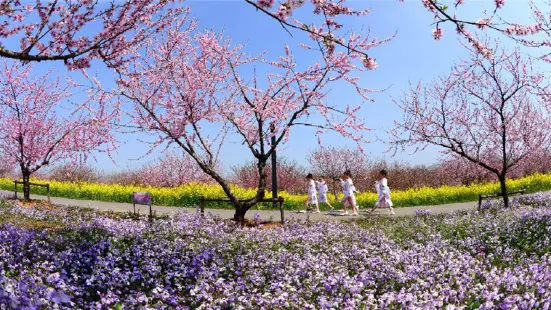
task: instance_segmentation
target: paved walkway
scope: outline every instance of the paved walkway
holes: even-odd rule
[[[90,208],[102,211],[129,212],[133,212],[133,205],[129,203],[121,203],[72,199],[57,197],[52,197],[51,202],[56,204]],[[471,210],[477,207],[475,202],[469,202],[467,203],[458,203],[442,205],[395,208],[396,216],[401,216],[414,215],[417,210],[430,209],[432,214],[451,212],[462,210]],[[326,211],[319,213],[301,213],[294,211],[286,210],[285,215],[286,219],[333,220],[344,220],[358,218],[354,216],[344,216],[336,212],[330,213]],[[253,218],[258,212],[262,220],[271,220],[276,221],[280,220],[280,214],[279,210],[250,210],[247,214],[247,218]],[[164,214],[175,214],[179,212],[195,213],[197,210],[193,208],[158,206],[153,206],[153,210],[159,215]],[[205,209],[205,213],[224,218],[233,218],[234,210],[230,209]],[[136,206],[136,210],[143,214],[148,214],[149,210],[149,206]],[[378,209],[373,215],[379,215],[388,216],[388,209]],[[31,195],[31,199],[47,200],[47,196]],[[360,206],[360,217],[367,216],[365,212],[366,207]],[[11,193],[7,191],[0,191],[0,192]]]

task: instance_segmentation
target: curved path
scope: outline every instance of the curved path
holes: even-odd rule
[[[51,202],[57,204],[62,205],[82,207],[95,209],[101,211],[128,212],[132,212],[134,206],[129,203],[122,203],[72,199],[57,197],[51,197]],[[432,214],[451,212],[462,210],[472,210],[476,208],[476,202],[470,202],[466,203],[458,203],[442,205],[395,208],[396,216],[403,216],[414,215],[417,210],[421,210],[430,209]],[[331,213],[327,211],[323,211],[319,214],[315,213],[300,213],[296,211],[286,210],[285,215],[286,219],[332,220],[345,220],[367,216],[365,212],[366,206],[360,206],[360,216],[344,216],[336,212]],[[250,210],[247,214],[247,218],[252,218],[258,213],[262,220],[280,221],[280,214],[279,210]],[[193,208],[158,206],[153,206],[153,210],[159,215],[164,214],[175,214],[179,212],[195,213],[197,209]],[[233,209],[205,209],[205,213],[224,218],[232,218],[234,213]],[[143,214],[148,214],[149,210],[149,206],[136,206],[136,210]],[[373,215],[379,215],[388,216],[387,209],[378,209]],[[31,195],[32,199],[46,200],[47,196]],[[0,191],[2,193],[9,194],[14,192]]]

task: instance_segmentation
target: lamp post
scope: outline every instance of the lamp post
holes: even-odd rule
[[[272,178],[272,192],[273,208],[275,209],[277,206],[278,193],[277,176],[277,157],[275,148],[276,140],[275,135],[272,134],[275,132],[275,127],[272,123],[271,127],[271,131],[272,133],[271,142],[272,148],[274,148],[272,153],[271,156]]]

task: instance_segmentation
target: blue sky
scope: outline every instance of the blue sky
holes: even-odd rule
[[[370,7],[373,13],[363,17],[350,19],[346,26],[352,29],[370,28],[373,35],[382,38],[392,35],[397,30],[397,35],[391,42],[373,49],[372,56],[376,58],[379,69],[360,74],[362,86],[371,88],[388,90],[373,95],[374,103],[365,103],[360,113],[371,130],[367,135],[373,142],[364,146],[369,158],[383,158],[417,164],[430,164],[438,161],[440,154],[436,149],[431,149],[415,154],[408,152],[400,153],[393,157],[384,151],[388,149],[384,142],[387,138],[386,131],[392,128],[394,120],[399,119],[402,115],[392,101],[391,97],[399,97],[401,92],[406,89],[409,81],[416,82],[420,80],[428,81],[436,75],[448,72],[452,64],[466,55],[453,28],[444,26],[444,38],[438,42],[431,37],[432,17],[421,4],[419,0],[411,0],[404,3],[393,0],[375,0],[350,1],[356,7]],[[296,33],[291,37],[280,25],[239,0],[221,0],[217,1],[197,0],[185,2],[192,7],[192,15],[200,22],[200,27],[222,31],[236,43],[246,43],[245,51],[256,54],[267,51],[269,57],[274,57],[283,51],[284,44],[295,46],[304,36]],[[114,156],[115,162],[103,155],[97,156],[97,162],[89,163],[103,170],[116,170],[140,164],[134,160],[147,153],[148,145],[138,142],[139,136],[120,136],[124,142]],[[290,142],[280,151],[280,155],[288,157],[305,164],[308,153],[317,146],[317,140],[310,129],[294,131]],[[250,159],[245,150],[236,139],[232,139],[230,143],[223,148],[222,161],[226,168]],[[334,85],[328,99],[341,104],[354,105],[360,103],[360,99],[352,89]],[[501,13],[506,18],[514,15],[516,21],[529,21],[529,12],[525,1],[507,1],[506,10]],[[468,1],[461,12],[465,17],[477,19],[484,8],[491,8],[494,1]],[[91,71],[97,71],[101,81],[107,86],[111,86],[112,74],[100,64],[96,64]],[[348,142],[335,135],[329,135],[324,138],[324,143],[341,146],[354,146]],[[60,64],[44,63],[36,67],[55,67],[66,74],[65,68]],[[308,65],[312,61],[305,55],[297,54],[299,64]],[[311,18],[308,8],[300,11],[298,16],[304,19]],[[153,159],[157,154],[153,154],[141,160]]]

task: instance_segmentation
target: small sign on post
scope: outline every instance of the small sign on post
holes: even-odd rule
[[[136,214],[136,205],[148,205],[149,207],[149,212],[150,220],[152,220],[152,216],[153,216],[152,212],[151,199],[151,194],[148,192],[133,192],[132,196],[133,204],[134,214]]]

